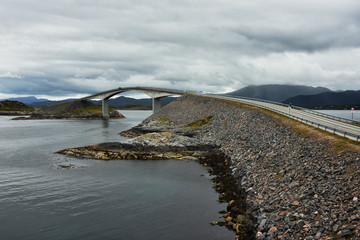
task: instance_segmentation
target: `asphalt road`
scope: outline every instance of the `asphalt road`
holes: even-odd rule
[[[333,119],[315,114],[311,112],[301,109],[299,109],[280,104],[273,103],[254,100],[253,99],[239,98],[221,96],[213,95],[209,95],[212,97],[226,99],[255,106],[263,108],[285,115],[303,122],[308,124],[342,136],[355,140],[360,141],[360,127],[355,126],[351,124]]]

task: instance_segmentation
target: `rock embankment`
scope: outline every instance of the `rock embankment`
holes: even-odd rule
[[[360,235],[360,207],[359,203],[360,169],[360,155],[358,151],[350,150],[338,152],[328,138],[321,139],[317,137],[296,132],[291,125],[285,124],[280,120],[256,110],[212,99],[187,96],[183,100],[174,102],[157,114],[150,117],[143,123],[143,127],[157,119],[170,118],[166,123],[172,128],[176,126],[183,126],[200,118],[212,117],[211,121],[197,130],[197,137],[203,141],[208,141],[215,145],[219,145],[221,150],[231,162],[229,168],[241,187],[247,194],[247,212],[256,219],[256,239],[358,239]]]
[[[204,165],[211,166],[210,172],[216,175],[215,179],[216,183],[215,188],[220,194],[219,200],[228,202],[227,210],[223,214],[223,221],[212,223],[226,226],[236,231],[238,239],[360,239],[360,208],[359,201],[360,189],[360,152],[350,149],[338,150],[331,137],[312,134],[310,129],[304,126],[302,132],[296,130],[294,125],[256,109],[214,99],[187,95],[171,103],[136,127],[121,134],[128,136],[138,138],[151,148],[156,147],[146,143],[150,137],[138,137],[144,134],[167,132],[188,138],[190,145],[196,142],[202,146],[209,146],[218,152],[218,156],[207,159],[197,156]],[[114,150],[120,146],[111,146]],[[165,142],[163,146],[170,145]]]

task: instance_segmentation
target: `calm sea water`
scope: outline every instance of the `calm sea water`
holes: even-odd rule
[[[319,112],[325,113],[327,114],[336,116],[349,119],[353,119],[359,121],[360,121],[360,110],[354,110],[353,112],[350,110],[316,110]]]
[[[210,226],[207,222],[219,220],[219,212],[227,206],[217,202],[218,195],[212,188],[212,183],[206,169],[195,162],[188,162],[176,160],[148,161],[109,161],[81,160],[60,155],[53,153],[61,149],[109,141],[118,141],[125,140],[118,133],[137,124],[152,112],[146,111],[121,111],[128,118],[113,120],[44,120],[12,121],[6,116],[0,116],[0,239],[162,239],[234,239],[234,233],[222,227]],[[74,169],[62,169],[59,165],[74,165]]]

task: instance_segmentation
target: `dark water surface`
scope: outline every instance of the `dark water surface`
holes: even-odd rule
[[[0,239],[234,239],[234,234],[226,229],[218,226],[212,227],[207,222],[219,220],[219,212],[227,206],[216,202],[218,195],[211,187],[212,183],[206,169],[197,163],[174,160],[150,161],[107,161],[81,160],[60,155],[53,153],[61,149],[109,141],[118,141],[125,140],[118,133],[137,124],[152,112],[146,111],[121,111],[128,118],[115,120],[45,120],[11,121],[9,116],[0,116]],[[63,169],[58,166],[69,164],[75,165],[74,169]]]

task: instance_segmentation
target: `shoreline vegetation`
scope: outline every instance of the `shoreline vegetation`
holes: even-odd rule
[[[102,143],[90,146],[66,149],[58,152],[59,153],[81,158],[106,160],[119,159],[137,159],[141,160],[168,159],[195,160],[205,166],[213,176],[214,188],[219,194],[219,201],[227,202],[227,207],[222,213],[220,221],[211,221],[210,224],[225,226],[236,233],[236,239],[358,239],[360,235],[360,208],[359,201],[360,189],[360,155],[359,146],[338,137],[323,133],[296,121],[286,119],[275,114],[237,103],[192,95],[185,95],[144,120],[141,124],[120,134],[130,138],[126,143]]]
[[[12,116],[16,116],[31,115],[35,110],[34,108],[30,107],[23,103],[16,101],[6,100],[4,101],[0,101],[0,115]]]
[[[28,120],[51,119],[103,119],[102,112],[102,106],[94,104],[88,101],[77,100],[66,102],[44,107],[36,110],[20,102],[14,101],[9,101],[8,100],[0,102],[0,115],[21,116],[11,119],[14,120]],[[120,118],[124,118],[124,116],[115,109],[109,107],[109,118],[113,119]]]

